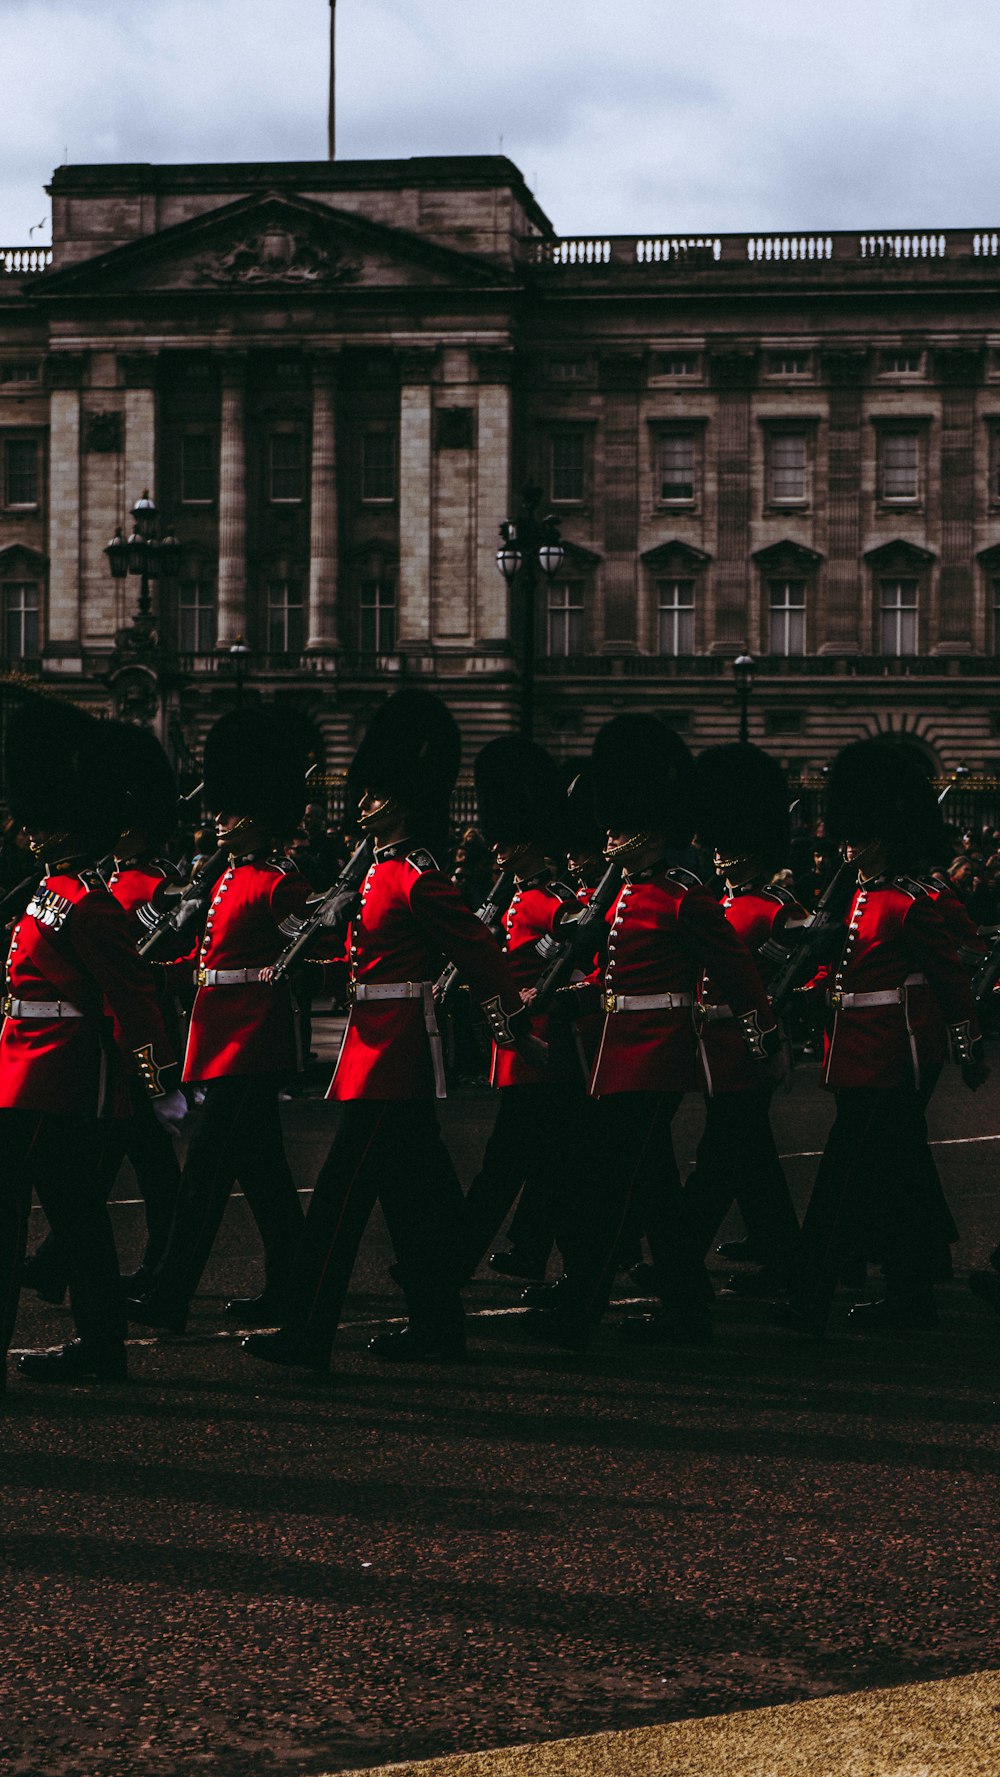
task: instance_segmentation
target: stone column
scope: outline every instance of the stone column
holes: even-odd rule
[[[246,549],[245,359],[235,354],[224,361],[222,376],[220,464],[219,487],[219,536],[217,649],[227,649],[246,632],[247,616]]]
[[[493,648],[509,644],[510,633],[509,590],[496,565],[500,522],[510,515],[511,499],[512,395],[513,351],[502,350],[478,352],[477,527],[476,604],[474,631],[476,640]]]
[[[643,384],[642,356],[621,354],[602,357],[599,368],[605,438],[603,609],[603,645],[609,653],[636,653],[638,644],[640,475],[639,468],[640,394]]]
[[[941,464],[941,557],[938,587],[937,635],[931,646],[937,653],[967,653],[972,651],[975,619],[973,553],[975,545],[975,458],[976,388],[983,376],[983,353],[977,349],[941,348],[934,354],[937,379],[943,386]]]
[[[754,651],[759,644],[752,631],[752,614],[749,577],[750,563],[752,484],[751,435],[751,393],[756,381],[756,359],[752,353],[734,351],[712,355],[709,368],[712,385],[718,390],[717,511],[717,545],[714,577],[714,613],[710,615],[707,638],[710,651],[733,651],[745,643]]]
[[[817,653],[853,653],[868,651],[862,634],[863,570],[861,561],[863,392],[867,362],[864,352],[838,351],[824,354],[824,372],[829,382],[828,556],[825,591],[817,613],[816,636]]]
[[[399,493],[400,555],[397,622],[397,639],[400,650],[418,653],[431,645],[432,442],[432,382],[437,354],[431,350],[414,350],[403,353],[401,367]]]
[[[307,649],[314,652],[334,652],[338,641],[338,528],[336,438],[336,359],[334,353],[315,358],[312,367],[313,402],[310,513],[310,559]]]
[[[80,589],[81,565],[80,527],[81,517],[81,459],[80,455],[81,395],[84,361],[80,354],[60,354],[48,359],[47,376],[50,393],[50,524],[49,547],[50,563],[46,654],[65,657],[79,653],[81,630]]]

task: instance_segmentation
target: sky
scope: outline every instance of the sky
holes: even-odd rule
[[[980,227],[1000,224],[1000,109],[996,97],[1000,10],[996,0],[338,0],[338,158],[505,152],[515,161],[560,234],[912,227]],[[0,246],[48,240],[45,182],[58,163],[325,159],[329,0],[0,0]]]

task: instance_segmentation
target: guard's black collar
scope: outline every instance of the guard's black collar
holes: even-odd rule
[[[515,886],[518,891],[546,885],[555,879],[553,873],[549,868],[544,868],[527,877],[520,877],[515,874]]]

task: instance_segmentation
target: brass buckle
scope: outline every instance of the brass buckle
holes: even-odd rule
[[[841,989],[833,989],[830,993],[829,1003],[832,1009],[836,1011],[842,1009],[842,1001],[843,995]]]
[[[195,980],[196,986],[202,987],[208,984],[208,970],[204,967],[199,967],[196,969]]]
[[[610,989],[606,989],[603,994],[602,1004],[606,1013],[611,1014],[615,1013],[617,996],[615,992]]]
[[[353,977],[348,983],[346,999],[348,1004],[355,1004],[357,997],[356,989],[357,985]]]
[[[12,1017],[13,997],[9,994],[4,996],[0,1004],[0,1010],[4,1017]]]

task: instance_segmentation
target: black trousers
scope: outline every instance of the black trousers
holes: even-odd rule
[[[671,1139],[671,1125],[683,1095],[679,1093],[637,1092],[611,1095],[595,1100],[593,1160],[581,1177],[580,1220],[573,1237],[574,1256],[567,1280],[567,1310],[593,1322],[606,1310],[621,1244],[629,1229],[640,1225],[646,1233],[653,1261],[657,1294],[673,1312],[701,1311],[710,1293],[696,1230],[680,1182]]]
[[[501,1088],[497,1116],[479,1168],[466,1195],[470,1271],[474,1270],[493,1243],[520,1193],[521,1201],[510,1236],[521,1257],[543,1271],[555,1237],[564,1253],[567,1220],[581,1167],[586,1161],[587,1133],[593,1122],[594,1101],[587,1098],[582,1081],[578,1084],[541,1082]]]
[[[0,1110],[0,1337],[4,1354],[9,1347],[15,1324],[32,1191],[36,1192],[52,1231],[66,1259],[71,1302],[77,1335],[94,1352],[108,1354],[123,1346],[126,1330],[116,1252],[106,1200],[105,1178],[108,1166],[120,1164],[125,1124],[68,1114],[45,1114],[15,1109]]]
[[[335,1337],[360,1242],[376,1201],[380,1202],[396,1255],[399,1277],[413,1324],[437,1330],[462,1319],[459,1288],[467,1269],[468,1240],[465,1227],[465,1203],[450,1155],[441,1136],[433,1100],[356,1100],[345,1103],[331,1150],[318,1175],[290,1278],[284,1324],[317,1350],[328,1352]]]
[[[821,1303],[831,1299],[840,1268],[860,1251],[881,1257],[889,1295],[925,1288],[945,1272],[949,1261],[947,1229],[943,1215],[940,1182],[928,1148],[924,1098],[913,1086],[890,1088],[845,1088],[836,1093],[836,1117],[821,1160],[802,1229],[803,1269],[801,1295]]]
[[[791,1272],[798,1259],[800,1231],[770,1123],[771,1088],[767,1087],[740,1092],[723,1093],[706,1099],[706,1121],[696,1154],[694,1171],[686,1183],[685,1192],[702,1252],[706,1253],[733,1202],[737,1203],[754,1250],[770,1268]]]
[[[155,1292],[171,1299],[188,1301],[196,1291],[216,1237],[232,1188],[239,1182],[258,1228],[264,1246],[266,1289],[276,1292],[289,1266],[302,1227],[303,1213],[285,1153],[278,1105],[279,1077],[268,1075],[227,1076],[206,1083],[204,1105],[189,1146],[168,1246],[155,1274]]]
[[[156,1119],[150,1100],[139,1080],[130,1083],[133,1106],[133,1116],[122,1125],[123,1135],[122,1152],[108,1147],[103,1161],[106,1197],[111,1195],[123,1157],[132,1163],[145,1211],[147,1238],[141,1265],[151,1272],[165,1253],[180,1191],[181,1171],[174,1139]],[[56,1289],[65,1288],[68,1282],[68,1266],[66,1256],[51,1229],[31,1255],[36,1268],[43,1268],[47,1282]]]

